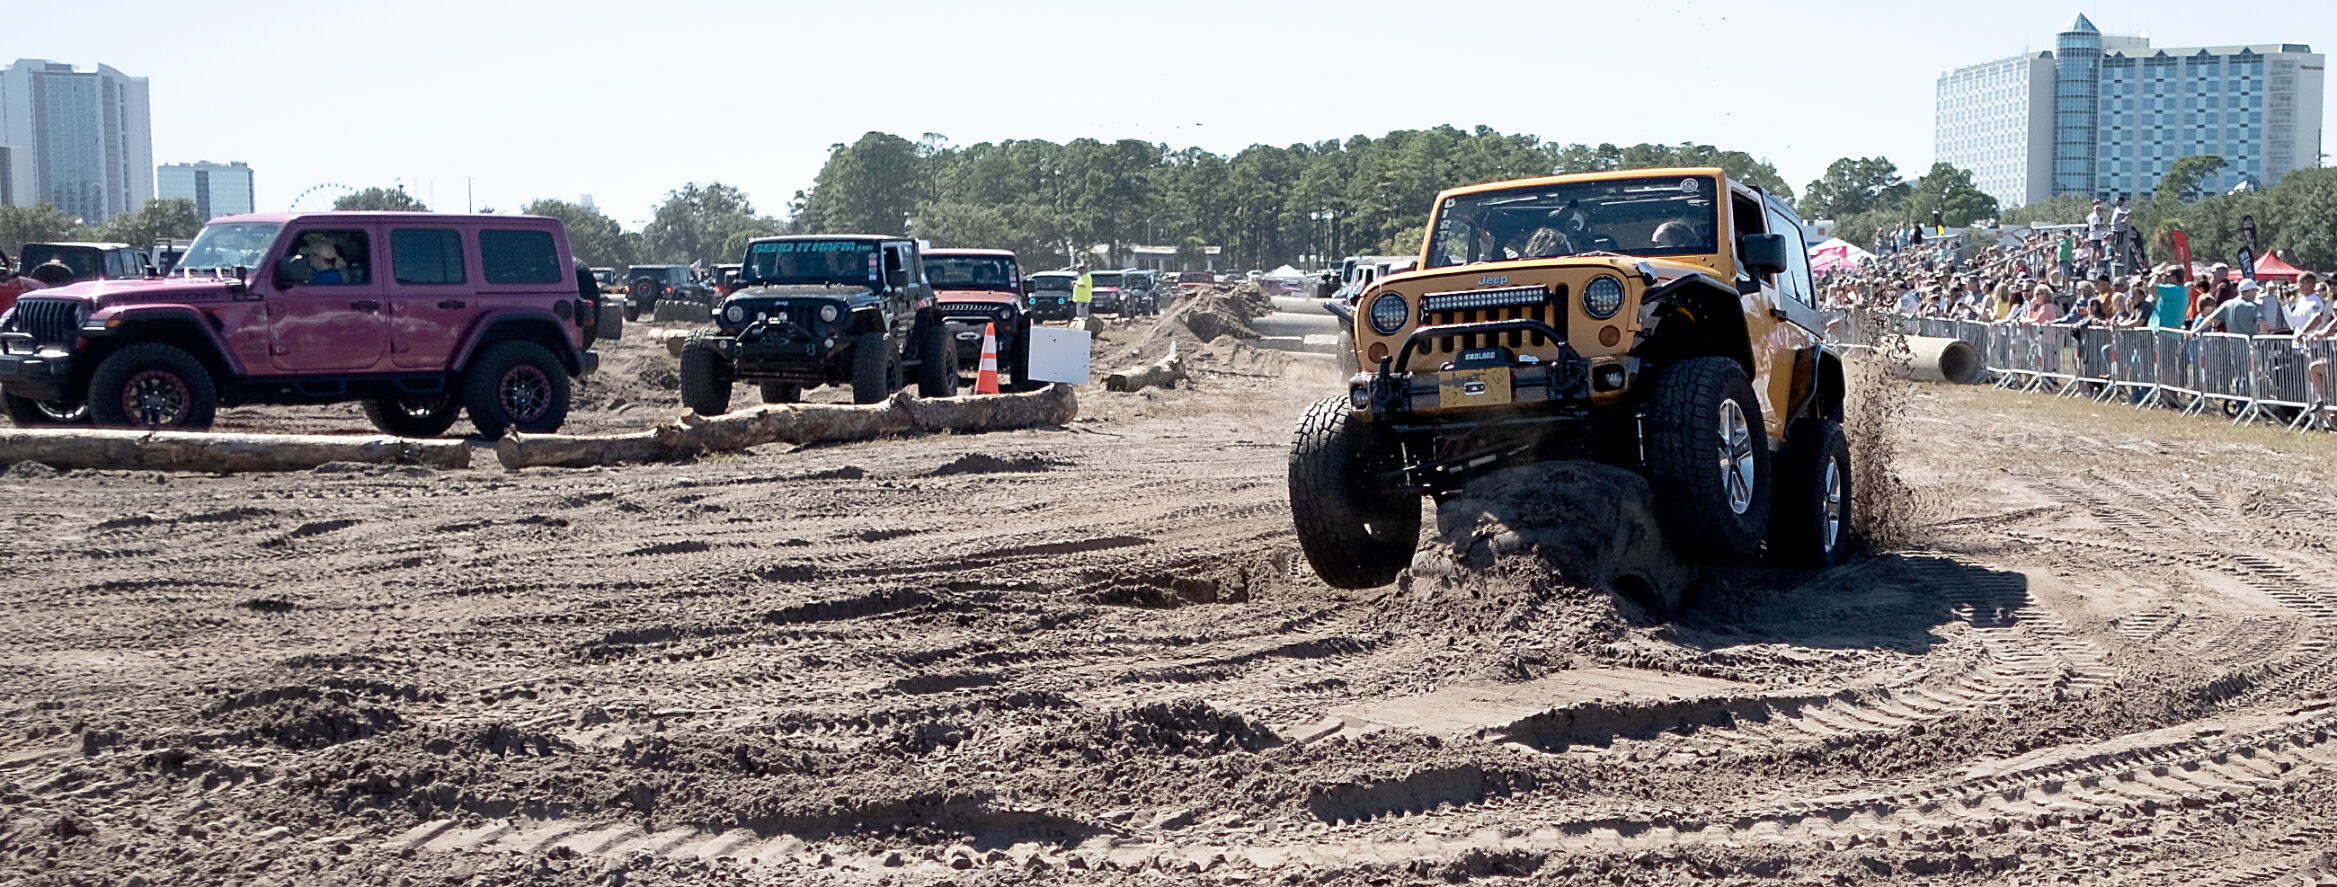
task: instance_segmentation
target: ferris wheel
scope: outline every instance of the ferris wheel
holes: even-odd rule
[[[288,208],[287,212],[312,211],[330,209],[332,201],[343,195],[357,193],[358,188],[336,183],[321,183],[305,189],[297,195]],[[311,205],[311,197],[320,201],[322,205]]]

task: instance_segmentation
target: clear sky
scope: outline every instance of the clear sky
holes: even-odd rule
[[[1424,2],[1227,0],[1121,3],[740,0],[243,3],[133,2],[106,3],[103,18],[75,12],[49,27],[12,14],[5,56],[111,66],[150,79],[156,163],[243,160],[254,166],[259,208],[281,211],[314,184],[404,185],[438,210],[464,210],[469,181],[476,205],[509,211],[534,198],[592,199],[630,229],[670,190],[693,180],[741,186],[764,214],[780,214],[792,193],[809,185],[831,146],[876,129],[915,138],[931,131],[960,144],[1012,138],[1134,138],[1230,153],[1255,142],[1282,145],[1442,124],[1487,126],[1567,142],[1704,142],[1770,159],[1798,191],[1836,157],[1884,154],[1912,174],[1930,165],[1934,79],[1949,68],[2043,48],[2081,11],[2110,33],[2148,32],[2160,46],[2289,42],[2337,52],[2337,14],[2327,0],[2265,0],[2231,5],[2190,2],[1730,2],[1691,0]]]

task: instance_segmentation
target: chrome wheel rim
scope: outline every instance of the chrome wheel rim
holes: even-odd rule
[[[1844,503],[1839,463],[1830,457],[1826,463],[1824,479],[1825,493],[1823,532],[1823,544],[1826,551],[1831,553],[1836,547],[1841,534]]]
[[[50,421],[62,424],[77,423],[88,415],[88,404],[62,400],[53,401],[35,401],[33,405],[40,414]]]
[[[1731,398],[1722,400],[1719,409],[1719,470],[1730,508],[1734,514],[1743,515],[1750,509],[1757,480],[1754,443],[1747,418],[1738,402]]]
[[[148,426],[167,426],[183,424],[192,397],[185,382],[173,373],[158,369],[144,371],[133,376],[124,387],[121,398],[124,413],[136,424]]]

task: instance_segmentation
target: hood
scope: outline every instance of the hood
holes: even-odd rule
[[[128,305],[225,303],[235,301],[233,281],[193,276],[177,278],[107,280],[94,280],[26,292],[24,298],[73,299],[90,303],[93,308],[100,310]]]
[[[937,300],[943,302],[976,302],[1011,305],[1020,303],[1022,298],[1020,294],[1001,290],[985,289],[937,289],[936,294]]]
[[[840,300],[847,300],[874,295],[874,291],[865,286],[771,285],[744,286],[734,290],[728,300],[757,299],[765,300],[822,298]]]

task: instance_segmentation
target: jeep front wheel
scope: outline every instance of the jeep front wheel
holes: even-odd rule
[[[935,323],[924,326],[920,337],[919,396],[929,398],[953,397],[957,394],[959,379],[956,342],[944,325]]]
[[[701,416],[715,416],[728,412],[733,383],[720,374],[720,356],[701,342],[691,341],[684,345],[680,358],[679,370],[681,398],[684,406]]]
[[[399,437],[428,438],[443,435],[456,421],[462,405],[452,395],[433,397],[400,399],[388,398],[367,400],[362,405],[365,416],[379,430]]]
[[[882,334],[870,333],[856,337],[850,364],[854,403],[864,404],[875,403],[886,399],[898,388],[896,375],[898,358]]]
[[[1385,586],[1412,562],[1421,526],[1421,503],[1418,494],[1388,491],[1401,462],[1398,445],[1391,435],[1378,425],[1356,421],[1345,397],[1330,397],[1311,405],[1299,424],[1289,462],[1289,501],[1300,546],[1318,576],[1333,587],[1356,589]]]
[[[1020,392],[1034,390],[1042,384],[1030,377],[1030,346],[1032,322],[1025,318],[1013,331],[1014,343],[1009,350],[1008,363],[1011,367],[1011,385],[1007,390]]]
[[[176,430],[205,430],[212,424],[217,404],[215,385],[208,370],[187,351],[168,344],[150,342],[125,346],[100,362],[91,377],[88,399],[93,420],[99,426]]]
[[[570,404],[570,381],[560,360],[540,343],[522,340],[507,340],[488,346],[468,369],[463,384],[463,400],[476,428],[485,438],[499,438],[509,429],[533,433],[555,432],[563,423]]]
[[[89,423],[90,411],[86,403],[60,400],[44,401],[0,392],[0,405],[4,405],[6,415],[16,426],[24,428]]]
[[[1778,466],[1768,543],[1769,558],[1783,567],[1826,568],[1843,562],[1851,546],[1854,493],[1849,446],[1839,422],[1812,417],[1795,421]]]
[[[1656,382],[1644,429],[1649,476],[1664,529],[1676,549],[1692,559],[1711,561],[1742,560],[1757,554],[1768,524],[1772,483],[1767,435],[1760,407],[1741,367],[1729,358],[1707,357],[1682,361],[1663,370]]]

